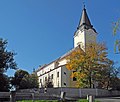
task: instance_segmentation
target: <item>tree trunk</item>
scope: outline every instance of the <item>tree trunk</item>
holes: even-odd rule
[[[89,88],[92,88],[92,78],[90,73],[89,80]]]

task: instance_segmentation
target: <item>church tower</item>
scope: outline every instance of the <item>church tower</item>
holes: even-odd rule
[[[91,23],[88,17],[85,6],[84,7],[82,11],[82,13],[79,24],[75,33],[74,34],[74,48],[78,46],[78,45],[84,50],[87,43],[89,43],[96,42],[96,38],[97,32],[96,31],[91,24]]]

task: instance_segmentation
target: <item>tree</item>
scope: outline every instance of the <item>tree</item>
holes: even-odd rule
[[[8,44],[7,40],[2,40],[4,39],[0,38],[0,78],[1,78],[0,82],[1,88],[0,86],[0,91],[5,91],[9,89],[8,85],[9,86],[8,84],[9,82],[8,78],[9,79],[4,73],[10,68],[11,69],[17,69],[17,65],[15,61],[14,62],[14,57],[15,53],[11,51],[7,51],[6,47],[7,49],[7,44]]]
[[[30,84],[29,81],[29,74],[27,75],[26,73],[23,78],[21,80],[19,84],[19,89],[29,89]]]
[[[116,68],[113,64],[111,67],[111,70],[109,78],[110,79],[109,82],[109,88],[116,89],[116,90],[120,90],[120,77],[119,79],[120,73],[120,67]]]
[[[19,89],[28,89],[35,88],[39,88],[38,78],[37,75],[33,74],[28,74],[30,75],[25,75],[22,79],[20,83],[20,85]]]
[[[11,81],[11,84],[17,88],[18,89],[24,89],[37,88],[39,87],[38,79],[37,75],[33,74],[30,74],[26,71],[19,69],[21,70],[17,70],[14,75],[14,76]]]
[[[3,74],[0,74],[0,92],[2,92],[9,91],[10,87],[9,83],[9,79],[7,75]]]
[[[105,75],[109,69],[109,67],[112,63],[112,61],[111,60],[107,58],[107,51],[106,51],[107,49],[104,43],[89,43],[91,44],[87,44],[86,47],[85,51],[83,51],[83,50],[79,48],[72,52],[67,58],[67,63],[66,67],[70,70],[74,71],[73,72],[71,76],[73,78],[74,76],[77,80],[77,87],[82,87],[80,88],[87,87],[92,88],[96,82],[99,83],[103,81],[103,79],[107,76]]]
[[[119,80],[120,68],[116,68],[114,65],[114,61],[109,67],[108,70],[107,70],[103,72],[102,72],[105,76],[106,77],[101,77],[102,79],[101,83],[99,84],[103,87],[101,88],[112,89],[119,89],[117,88],[118,86],[117,85],[120,85],[120,84],[118,84],[119,82]]]
[[[119,20],[114,23],[113,24],[113,34],[115,38],[116,36],[115,40],[115,44],[114,51],[117,52],[117,49],[119,54],[120,50],[120,38],[118,34],[117,33],[119,30],[120,32],[120,19],[117,19]]]
[[[30,74],[26,71],[19,69],[21,70],[17,70],[14,75],[14,76],[11,80],[11,84],[17,89],[21,89],[21,84],[20,84],[23,79],[29,75]]]
[[[29,80],[29,87],[27,88],[39,88],[38,76],[37,75],[33,73],[34,74],[30,74],[28,78]]]

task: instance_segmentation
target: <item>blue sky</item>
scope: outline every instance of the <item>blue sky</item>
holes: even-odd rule
[[[7,49],[10,51],[14,51],[18,54],[14,57],[17,63],[19,68],[26,70],[31,73],[33,70],[33,68],[37,69],[39,65],[42,65],[50,62],[54,60],[64,54],[68,51],[73,48],[73,36],[79,22],[83,6],[82,1],[83,0],[0,0],[0,37],[8,40],[8,45]],[[97,36],[98,41],[104,41],[108,47],[109,57],[110,58],[114,60],[119,62],[117,65],[119,66],[120,64],[120,55],[118,55],[114,54],[114,39],[112,35],[112,22],[117,20],[120,16],[120,0],[85,0],[86,7],[88,15],[92,24],[97,31],[98,33],[98,38]],[[13,75],[14,71],[10,70],[6,73],[9,75]]]

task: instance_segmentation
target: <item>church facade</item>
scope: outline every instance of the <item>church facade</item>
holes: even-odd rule
[[[82,12],[79,24],[76,31],[75,30],[74,37],[74,48],[62,56],[48,64],[46,64],[42,66],[40,66],[36,72],[39,80],[39,87],[45,87],[45,85],[48,81],[52,83],[53,87],[75,87],[76,80],[75,78],[71,78],[71,72],[73,71],[68,70],[66,67],[67,62],[66,57],[69,56],[70,53],[77,49],[77,48],[79,45],[82,50],[86,49],[85,48],[87,43],[92,42],[96,42],[97,31],[96,33],[96,31],[91,24],[91,23],[88,17],[86,10],[85,6],[82,11]]]

